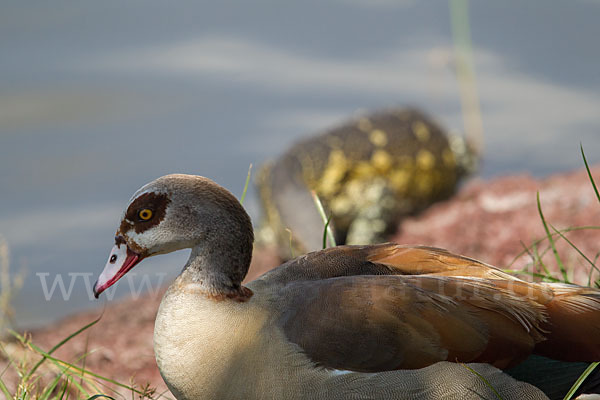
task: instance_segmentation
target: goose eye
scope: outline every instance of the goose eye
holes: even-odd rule
[[[141,220],[146,221],[152,218],[153,212],[152,214],[152,210],[148,209],[143,209],[138,212],[138,216]]]

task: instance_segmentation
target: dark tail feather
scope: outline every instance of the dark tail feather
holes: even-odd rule
[[[522,363],[517,366],[504,371],[516,379],[529,383],[539,388],[552,400],[556,399],[562,400],[575,382],[588,366],[588,363],[578,362],[567,362],[559,361],[536,355],[532,355]],[[598,366],[579,388],[577,395],[584,393],[591,393],[600,394],[600,366]]]

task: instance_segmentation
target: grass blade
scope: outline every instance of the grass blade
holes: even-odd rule
[[[82,369],[86,370],[86,363],[89,347],[89,331],[87,335],[86,334],[86,339],[84,351],[84,355],[81,357],[82,361],[81,365]],[[81,376],[81,382],[79,383],[83,384],[83,376]]]
[[[244,188],[240,199],[240,204],[244,205],[243,204],[245,199],[251,176],[252,164],[252,162],[249,166],[246,179],[245,182]]]
[[[550,275],[547,275],[535,272],[528,271],[524,270],[502,269],[502,271],[511,274],[523,274],[538,278],[545,279],[551,282],[558,283],[566,283],[561,280],[554,277]]]
[[[328,229],[331,219],[331,214],[327,219],[327,220],[324,227],[322,242],[322,247],[324,250],[327,246],[327,237]]]
[[[2,354],[8,361],[7,365],[6,366],[2,372],[0,374],[0,378],[2,377],[9,368],[15,364],[14,361],[10,355],[6,350],[3,345],[1,341],[0,344],[0,350]]]
[[[468,0],[451,0],[449,4],[450,8],[450,15],[451,31],[453,39],[455,61],[456,75],[459,87],[460,101],[462,112],[463,122],[468,143],[478,157],[482,155],[484,144],[484,134],[481,109],[476,79],[475,69],[473,59],[473,48],[471,38]]]
[[[138,394],[143,395],[144,393],[130,386],[121,383],[114,380],[81,368],[71,363],[56,358],[41,349],[33,343],[29,343],[30,348],[47,359],[52,361],[59,365],[66,366],[73,370],[86,375],[92,376],[99,379],[104,381],[126,389],[134,391]]]
[[[592,281],[593,269],[590,269],[588,276],[588,282],[587,286],[592,286]],[[600,251],[596,253],[593,263],[595,266],[598,261],[599,256],[600,257]],[[598,283],[597,281],[596,284]]]
[[[476,371],[467,365],[463,363],[461,363],[461,365],[472,373],[476,375],[486,386],[488,386],[499,400],[504,400],[501,396],[489,381],[484,377]]]
[[[9,391],[3,380],[0,377],[0,391],[5,395],[7,399],[9,399],[13,397]]]
[[[333,247],[337,246],[334,236],[329,223],[330,221],[330,217],[327,217],[324,208],[320,199],[315,191],[311,191],[312,196],[316,207],[323,221],[324,225],[324,231],[325,231],[324,235],[329,239],[330,243]]]
[[[38,400],[48,400],[54,390],[58,385],[59,384],[62,377],[63,377],[65,369],[61,373],[57,374],[57,375],[50,385],[48,386],[44,389],[44,393],[40,396]]]
[[[560,235],[563,240],[564,240],[575,250],[589,263],[592,268],[599,272],[600,272],[600,269],[596,266],[594,262],[589,259],[579,248],[568,239],[567,239],[565,235],[559,232],[554,226],[550,225],[555,232]]]
[[[547,250],[548,249],[544,250],[540,255],[539,249],[537,245],[532,245],[532,260],[534,269],[537,265],[539,271],[540,267],[543,270],[544,274],[539,274],[545,277],[553,277],[546,265],[543,261],[543,258]]]
[[[289,244],[290,254],[292,259],[296,257],[294,255],[293,240],[293,234],[290,228],[285,228],[285,231],[288,232],[289,236]]]
[[[528,254],[532,259],[531,263],[526,264],[522,270],[518,271],[507,269],[504,270],[505,272],[522,274],[526,274],[535,277],[541,278],[555,282],[560,282],[560,280],[554,277],[548,270],[544,263],[541,261],[546,251],[546,250],[540,255],[537,248],[537,243],[532,243],[532,251],[527,247],[523,241],[520,241],[520,243],[525,250],[519,254]],[[534,269],[536,265],[542,267],[545,271],[545,275],[534,271],[529,271],[528,268],[529,264]],[[515,258],[509,266],[513,264],[516,260]]]
[[[162,397],[169,399],[170,398],[168,398],[164,395],[171,392],[168,389],[160,393],[159,394],[157,398],[156,396],[156,399],[160,399]]]
[[[79,392],[89,397],[90,395],[87,390],[82,386],[84,385],[80,383],[76,380],[78,379],[73,379],[71,383],[76,387]],[[96,382],[82,375],[81,374],[82,380],[85,380],[88,385],[94,390],[97,392],[100,392],[100,390],[96,384]]]
[[[80,334],[94,325],[99,321],[101,317],[100,317],[95,320],[89,323],[75,332],[68,336],[57,344],[51,349],[49,350],[47,354],[51,354],[55,351],[74,337]],[[41,364],[45,361],[46,357],[43,356],[26,375],[25,379],[29,377],[39,368]],[[13,334],[16,334],[20,341],[22,340],[21,336],[13,332]]]
[[[565,395],[564,400],[570,400],[575,393],[588,376],[589,376],[600,363],[600,362],[595,362],[590,364],[573,385],[567,394]]]
[[[95,382],[86,377],[82,374],[76,375],[69,373],[69,367],[59,367],[68,378],[71,378],[71,383],[76,387],[79,392],[89,396],[88,392],[83,386],[84,379],[90,387],[91,386],[95,390],[99,392],[100,391],[95,384]],[[91,353],[87,352],[80,356],[74,363],[75,364],[81,360],[85,360]],[[81,377],[81,383],[77,383],[77,377]],[[82,370],[85,370],[85,367],[82,367]]]
[[[69,379],[67,378],[64,385],[63,390],[59,399],[59,400],[63,400],[67,391],[69,383]]]
[[[585,155],[582,144],[580,142],[580,147],[582,156],[590,181],[591,182],[597,197],[597,198],[600,203],[600,194],[596,185],[594,179],[592,175]]]
[[[600,229],[600,226],[574,226],[576,227],[571,227],[559,230],[562,233],[567,233],[573,231],[586,230],[590,229],[591,230],[596,230]],[[530,253],[529,248],[524,246],[526,248],[517,254],[507,266],[509,268],[521,257],[526,253]],[[537,245],[547,239],[546,235],[545,237],[536,240],[532,242],[532,246]],[[556,235],[553,232],[552,235]]]
[[[542,211],[539,193],[539,190],[537,193],[537,203],[538,211],[544,227],[547,236],[558,266],[562,274],[564,281],[569,282],[566,269],[560,257],[556,248],[554,240],[551,234],[544,216]]]

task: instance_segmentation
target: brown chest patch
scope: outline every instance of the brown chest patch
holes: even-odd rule
[[[141,195],[134,200],[129,206],[119,228],[119,232],[124,235],[133,228],[137,234],[141,233],[159,224],[164,218],[166,214],[166,209],[170,201],[167,194],[161,193],[149,192]],[[144,219],[141,217],[147,217],[149,209],[152,216],[148,219]]]
[[[252,297],[254,293],[248,287],[241,286],[239,290],[228,292],[222,292],[215,294],[208,295],[213,299],[217,301],[223,301],[229,299],[234,300],[238,302],[246,302]]]

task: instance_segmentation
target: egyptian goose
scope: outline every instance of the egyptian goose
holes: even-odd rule
[[[250,265],[253,243],[251,220],[233,194],[205,177],[187,175],[166,175],[144,186],[133,195],[121,221],[109,259],[94,288],[96,297],[146,257],[191,247],[189,261],[164,296],[155,321],[154,346],[158,367],[171,392],[179,399],[355,399],[496,398],[483,376],[505,400],[547,398],[537,388],[512,378],[499,370],[517,365],[533,353],[561,360],[590,362],[600,359],[600,291],[576,286],[524,282],[493,267],[440,249],[386,244],[366,246],[342,246],[306,254],[271,271],[243,287],[241,283]],[[468,363],[481,377],[458,363]]]
[[[281,258],[289,259],[291,254],[300,254],[321,249],[322,221],[314,206],[311,190],[315,191],[332,217],[331,223],[337,244],[361,244],[380,243],[397,229],[399,218],[420,211],[437,201],[451,197],[463,176],[474,171],[478,156],[468,140],[458,135],[450,135],[430,117],[420,110],[412,108],[390,108],[362,115],[325,132],[305,139],[295,144],[273,162],[265,164],[258,175],[257,186],[264,214],[256,234],[257,244],[278,247]],[[293,232],[290,252],[290,235],[287,227]]]

